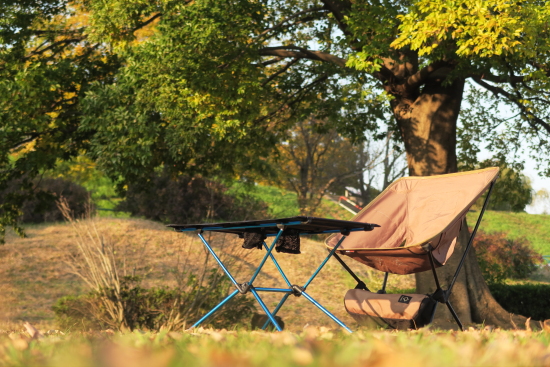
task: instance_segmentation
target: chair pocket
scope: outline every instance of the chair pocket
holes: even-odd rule
[[[345,307],[348,312],[358,323],[368,326],[379,326],[402,330],[411,329],[417,329],[426,325],[431,322],[433,312],[437,302],[431,296],[423,294],[379,294],[359,289],[352,289],[347,292],[344,299]]]

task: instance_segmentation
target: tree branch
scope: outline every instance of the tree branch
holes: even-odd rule
[[[521,95],[517,97],[502,88],[491,85],[484,81],[479,78],[472,78],[477,84],[492,92],[496,95],[501,95],[505,97],[510,101],[516,105],[521,112],[521,114],[527,118],[527,121],[534,121],[530,123],[532,127],[536,128],[535,124],[543,127],[550,134],[550,124],[549,124],[540,118],[531,113],[527,109],[527,107],[518,100],[521,99]],[[516,90],[517,94],[520,92]]]
[[[448,65],[448,63],[441,61],[436,61],[426,66],[414,74],[407,78],[406,83],[407,88],[411,90],[411,89],[415,89],[426,82],[430,77],[433,73],[439,70],[443,67]]]
[[[28,138],[22,140],[16,143],[12,144],[12,146],[8,149],[12,150],[16,149],[37,139],[41,134],[37,133],[34,133],[30,134],[25,134],[28,135]]]
[[[286,58],[290,57],[294,58],[315,60],[317,61],[330,62],[345,68],[346,60],[337,56],[326,53],[319,51],[314,51],[308,50],[294,45],[285,46],[267,47],[259,50],[260,56],[274,56]]]
[[[494,83],[513,83],[522,82],[525,80],[525,76],[512,76],[514,77],[506,76],[502,76],[494,75],[490,73],[484,73],[481,75],[474,76],[480,79],[484,79]]]
[[[322,0],[325,9],[329,10],[334,16],[334,17],[337,22],[338,26],[346,35],[351,35],[347,28],[347,26],[344,20],[345,14],[351,10],[352,4],[349,0]]]
[[[276,72],[273,74],[266,80],[262,83],[262,87],[266,85],[274,79],[281,74],[285,72],[300,59],[296,58],[294,58],[293,60],[288,63]]]
[[[260,65],[265,66],[266,66],[277,63],[283,60],[283,58],[279,57],[277,57],[272,59],[261,63]]]
[[[29,59],[34,56],[42,54],[45,52],[54,48],[57,46],[65,44],[65,45],[76,42],[80,42],[86,37],[80,37],[78,38],[72,38],[60,40],[51,44],[43,49],[39,50],[40,49],[36,49],[23,59],[24,61]]]
[[[290,16],[283,20],[279,23],[272,27],[267,29],[260,33],[260,36],[266,35],[268,33],[283,27],[287,22],[300,16],[301,15],[313,12],[328,11],[323,7],[315,7],[298,12]],[[309,17],[303,18],[287,26],[287,28],[292,26],[298,24],[309,21],[319,19],[318,17],[313,17]]]
[[[154,15],[147,20],[145,21],[140,23],[130,31],[132,33],[148,25],[158,18],[162,16],[164,14],[160,13],[158,13]],[[189,1],[186,2],[189,3]]]
[[[301,97],[296,98],[295,100],[291,101],[291,99],[297,96],[301,93],[310,89],[315,85],[324,81],[328,79],[328,75],[324,74],[315,80],[298,91],[285,99],[278,108],[266,115],[254,121],[255,124],[259,123],[264,120],[270,118],[274,116],[286,107],[290,107],[297,103],[301,100]]]

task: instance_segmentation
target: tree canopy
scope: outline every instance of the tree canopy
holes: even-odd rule
[[[2,174],[0,185],[23,175],[33,177],[60,161],[85,152],[122,187],[159,167],[167,167],[175,173],[246,174],[251,171],[268,172],[265,159],[290,126],[313,116],[355,141],[362,140],[366,130],[375,130],[384,113],[391,111],[396,122],[391,124],[406,145],[410,174],[430,174],[457,171],[456,154],[457,135],[462,154],[472,158],[484,143],[504,159],[517,149],[529,146],[540,152],[548,149],[549,37],[550,7],[546,1],[511,2],[502,0],[422,1],[273,0],[192,1],[32,1],[3,1],[0,35],[2,125],[0,160]],[[12,223],[18,199],[14,197],[2,204],[3,225]],[[470,102],[462,112],[462,124],[456,124],[464,95]],[[549,169],[546,155],[535,154],[547,174]],[[511,111],[505,117],[498,113],[504,109]]]

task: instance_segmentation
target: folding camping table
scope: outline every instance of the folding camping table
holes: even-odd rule
[[[275,316],[290,295],[303,296],[333,320],[348,331],[353,332],[348,327],[314,299],[306,292],[307,288],[341,244],[351,232],[362,231],[371,231],[379,225],[375,224],[312,217],[299,216],[288,218],[218,223],[180,225],[174,224],[168,226],[180,232],[195,232],[216,261],[233,284],[237,288],[190,328],[198,326],[230,300],[239,293],[244,294],[251,292],[269,319],[263,326],[264,330],[271,322],[279,332],[282,329],[275,319]],[[317,234],[336,233],[342,234],[341,238],[313,273],[307,282],[302,286],[291,283],[272,253],[279,239],[283,240],[290,231],[296,236]],[[236,280],[217,255],[203,235],[205,231],[235,234],[242,238],[247,234],[261,234],[263,238],[274,237],[272,244],[268,246],[265,241],[261,239],[261,246],[265,249],[266,253],[248,282],[240,283]],[[278,270],[287,286],[286,288],[272,288],[258,287],[254,283],[263,266],[269,257]],[[283,297],[272,312],[266,306],[258,292],[267,292],[284,293]]]

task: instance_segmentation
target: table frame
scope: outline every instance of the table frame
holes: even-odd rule
[[[369,231],[378,225],[363,223],[357,228],[329,229],[311,232],[311,231],[299,233],[304,235],[327,233],[336,233],[340,232],[343,236],[313,273],[303,286],[292,284],[287,277],[273,254],[273,249],[285,229],[290,228],[304,224],[304,220],[288,221],[276,224],[277,220],[269,221],[270,226],[276,225],[278,232],[265,235],[274,238],[270,246],[263,240],[263,247],[266,253],[248,282],[239,283],[223,263],[207,240],[203,236],[204,231],[214,231],[234,233],[238,230],[250,231],[251,229],[266,228],[266,223],[253,223],[249,225],[243,222],[236,226],[229,227],[218,224],[206,225],[190,225],[184,226],[172,225],[177,231],[186,232],[195,231],[206,248],[216,261],[225,274],[231,281],[236,289],[211,310],[191,326],[190,329],[197,327],[238,294],[246,294],[250,291],[266,315],[268,319],[261,329],[265,330],[271,322],[279,332],[283,330],[277,322],[275,317],[290,295],[303,296],[326,315],[350,333],[353,331],[306,292],[307,288],[338,249],[349,233],[356,231]],[[288,288],[270,288],[254,286],[254,282],[268,259],[272,261],[286,284]],[[272,313],[263,301],[258,292],[285,293]],[[357,222],[346,222],[357,224]]]

